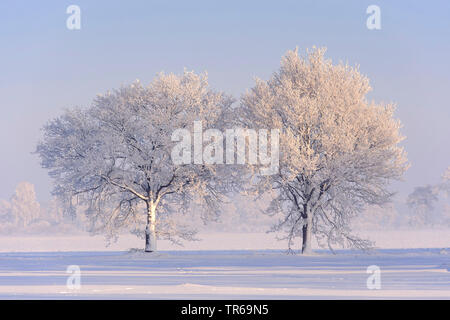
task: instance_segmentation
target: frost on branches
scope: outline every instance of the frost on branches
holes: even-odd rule
[[[273,193],[273,199],[268,212],[283,212],[283,217],[273,229],[286,231],[290,250],[296,237],[302,237],[302,253],[311,253],[311,239],[314,234],[321,245],[329,244],[330,250],[336,244],[363,249],[370,247],[370,242],[352,236],[349,221],[367,205],[382,205],[388,202],[393,194],[386,189],[390,180],[399,179],[407,168],[406,153],[398,145],[403,139],[399,132],[401,125],[394,117],[394,106],[368,102],[365,96],[370,91],[369,80],[355,68],[342,64],[334,65],[324,57],[325,50],[313,48],[305,58],[299,57],[297,50],[287,52],[281,62],[281,68],[267,81],[257,79],[255,86],[242,97],[241,105],[247,126],[280,128],[280,165],[278,174],[265,177],[259,176],[256,191],[261,194],[269,191]]]
[[[214,215],[226,184],[217,182],[217,177],[224,178],[217,172],[226,168],[209,165],[189,165],[175,166],[171,159],[172,146],[171,133],[178,128],[192,129],[194,121],[202,121],[204,127],[220,128],[223,114],[233,101],[229,97],[209,89],[206,76],[187,72],[181,76],[160,74],[147,88],[137,82],[97,97],[88,110],[72,109],[47,124],[44,128],[44,140],[38,144],[37,151],[41,158],[43,167],[49,169],[49,173],[55,182],[54,193],[67,201],[68,209],[76,205],[85,207],[94,230],[116,236],[120,231],[133,229],[137,234],[145,236],[145,251],[156,251],[156,238],[172,239],[193,239],[194,231],[170,219],[170,213],[174,210],[184,210],[190,200],[202,201],[209,210],[203,213],[204,219]]]

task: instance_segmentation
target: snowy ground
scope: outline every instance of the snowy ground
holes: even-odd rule
[[[170,251],[154,254],[146,254],[139,252],[83,252],[43,253],[0,253],[0,298],[94,298],[132,298],[155,299],[163,298],[216,299],[244,299],[248,298],[265,299],[334,298],[427,298],[450,299],[450,251],[431,249],[414,250],[386,250],[370,255],[364,255],[341,252],[337,255],[321,254],[307,257],[288,255],[275,251]],[[381,290],[368,290],[366,283],[368,275],[366,271],[369,265],[378,265],[381,270]],[[66,269],[68,265],[78,265],[81,270],[81,289],[71,289],[66,287],[67,278]]]
[[[405,298],[409,299],[424,298],[450,299],[450,265],[449,232],[433,231],[438,236],[434,237],[427,233],[412,238],[408,234],[404,240],[397,232],[397,239],[390,234],[390,247],[397,247],[409,238],[408,249],[378,249],[370,255],[340,250],[336,256],[320,250],[314,256],[286,255],[284,250],[274,250],[274,245],[284,249],[284,243],[273,241],[272,235],[240,234],[208,234],[201,236],[206,240],[185,246],[183,250],[175,249],[167,243],[161,243],[161,252],[153,254],[127,250],[132,247],[142,247],[141,241],[126,237],[105,251],[102,239],[83,236],[54,238],[50,237],[32,237],[24,238],[0,237],[0,298],[13,299],[21,298],[78,299],[82,298],[95,299],[105,298],[122,299],[241,299],[362,298]],[[377,265],[381,271],[381,290],[371,290],[367,289],[367,266]],[[65,285],[69,276],[66,272],[69,265],[78,265],[81,270],[81,289],[70,289]],[[417,249],[417,243],[429,248]]]

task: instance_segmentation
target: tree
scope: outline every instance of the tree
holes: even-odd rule
[[[7,223],[11,223],[13,219],[12,220],[11,211],[11,204],[7,201],[3,199],[0,199],[0,223],[3,224]]]
[[[429,225],[439,221],[440,224],[448,224],[448,217],[449,208],[448,204],[444,203],[442,209],[440,217],[434,213],[435,207],[439,200],[441,193],[445,196],[440,199],[444,200],[450,194],[450,167],[448,167],[442,176],[442,180],[439,184],[422,186],[414,188],[413,192],[409,195],[406,202],[408,206],[412,211],[413,214],[409,216],[409,223],[412,225]]]
[[[280,128],[280,151],[279,168],[276,175],[258,177],[255,187],[258,193],[273,192],[273,199],[267,211],[272,212],[282,211],[284,215],[273,230],[286,230],[289,250],[297,237],[302,237],[302,253],[311,253],[311,242],[313,234],[322,243],[347,245],[358,248],[367,248],[370,242],[352,236],[348,221],[367,205],[382,205],[390,200],[392,193],[387,188],[390,180],[399,179],[407,168],[405,151],[397,145],[404,139],[399,132],[400,122],[394,118],[394,106],[367,102],[366,95],[370,91],[369,80],[355,68],[343,64],[333,65],[331,61],[324,58],[325,49],[315,49],[308,51],[307,58],[299,57],[297,50],[288,52],[282,59],[280,69],[267,81],[256,79],[256,85],[241,98],[241,106],[248,126]]]
[[[441,190],[442,188],[443,192],[447,199],[449,199],[448,198],[450,194],[450,165],[446,170],[442,177]],[[450,205],[447,203],[445,203],[443,208],[444,222],[445,225],[450,226]]]
[[[145,236],[145,251],[156,251],[156,238],[165,238],[175,241],[179,238],[192,239],[194,233],[168,218],[172,210],[183,210],[188,202],[194,200],[202,201],[210,210],[203,212],[203,218],[213,217],[217,211],[224,184],[219,184],[216,178],[219,168],[206,164],[191,164],[177,165],[172,162],[171,153],[174,146],[171,135],[176,129],[192,129],[194,120],[202,121],[203,127],[220,127],[223,114],[233,100],[221,92],[215,92],[209,88],[206,75],[198,75],[186,71],[182,76],[160,74],[146,88],[138,82],[97,97],[88,110],[72,109],[47,124],[44,128],[44,140],[37,145],[37,152],[41,158],[43,167],[49,169],[49,173],[55,182],[54,194],[66,200],[67,207],[86,206],[94,230],[116,235],[123,229],[131,230]],[[145,232],[140,226],[145,224]]]
[[[33,221],[38,219],[40,215],[41,210],[40,205],[37,201],[35,192],[34,185],[28,182],[21,182],[16,186],[15,194],[11,197],[10,206],[11,214],[13,218],[15,226],[21,228],[25,228],[30,225]]]
[[[49,207],[42,206],[37,200],[34,185],[29,182],[20,182],[17,186],[14,194],[10,197],[10,201],[0,200],[0,233],[25,233],[48,232],[55,231],[48,228],[51,225],[58,225],[61,221],[62,217],[57,215],[62,212],[56,207],[56,203],[53,199]]]
[[[408,207],[412,210],[414,214],[410,216],[409,221],[411,225],[428,225],[432,224],[432,220],[431,215],[435,207],[435,205],[438,201],[439,187],[428,185],[424,187],[416,187],[413,192],[409,195],[407,199],[407,203]]]
[[[442,181],[440,185],[439,184],[439,189],[443,191],[446,196],[448,196],[450,193],[450,165],[446,170],[442,176]]]
[[[60,203],[59,199],[53,196],[46,206],[44,213],[42,216],[44,219],[53,225],[57,225],[64,222],[64,209],[63,207]]]

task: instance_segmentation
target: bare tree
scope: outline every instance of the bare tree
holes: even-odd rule
[[[288,52],[282,59],[280,69],[267,81],[256,79],[256,85],[242,97],[241,105],[248,126],[280,128],[280,161],[278,173],[267,177],[259,176],[255,185],[260,194],[270,190],[274,195],[268,212],[283,212],[284,216],[273,230],[285,230],[290,250],[296,237],[302,237],[302,253],[310,253],[313,233],[322,245],[327,243],[331,249],[333,244],[347,245],[358,248],[366,248],[371,244],[350,234],[349,220],[367,205],[381,205],[389,201],[392,194],[387,188],[390,180],[399,179],[407,168],[405,151],[397,145],[404,139],[399,132],[400,122],[394,118],[394,106],[370,103],[365,98],[370,89],[369,80],[355,68],[343,64],[333,65],[331,61],[324,58],[325,49],[312,49],[305,58],[299,56],[297,50]]]
[[[209,88],[206,75],[197,75],[191,72],[186,72],[181,76],[160,74],[147,88],[137,82],[97,97],[87,110],[76,109],[68,110],[60,117],[48,123],[44,128],[45,138],[36,148],[42,160],[42,166],[48,170],[55,183],[54,194],[66,199],[67,207],[85,206],[94,229],[115,236],[122,229],[131,230],[145,236],[145,251],[156,251],[156,238],[163,238],[175,241],[180,238],[192,239],[193,231],[170,220],[170,211],[183,210],[191,200],[203,201],[209,209],[202,213],[205,219],[217,213],[217,205],[220,200],[222,185],[216,180],[218,167],[205,164],[192,164],[176,165],[172,162],[171,154],[174,144],[171,137],[173,130],[183,128],[191,130],[195,120],[202,121],[205,128],[220,127],[221,116],[233,101],[222,93],[213,91]]]

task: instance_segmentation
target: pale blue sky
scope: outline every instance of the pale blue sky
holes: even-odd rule
[[[29,181],[35,183],[39,200],[44,201],[49,199],[51,184],[46,171],[40,168],[38,157],[31,154],[40,135],[40,129],[49,118],[57,116],[63,108],[89,104],[96,94],[138,79],[147,84],[158,71],[181,73],[184,67],[197,72],[208,71],[211,85],[215,88],[224,90],[236,97],[253,85],[253,76],[266,79],[278,68],[280,59],[286,50],[299,46],[300,51],[314,45],[328,47],[327,56],[336,61],[341,60],[359,64],[363,73],[369,76],[373,89],[370,98],[398,103],[397,115],[404,124],[403,132],[407,137],[405,144],[412,165],[403,182],[394,185],[405,196],[414,186],[437,182],[446,167],[450,165],[449,124],[450,115],[448,93],[450,89],[450,1],[220,1],[35,1],[4,1],[0,2],[0,94],[2,111],[0,121],[0,198],[9,198],[18,182]],[[66,7],[74,3],[81,7],[82,30],[72,32],[66,28]],[[371,4],[380,5],[382,30],[367,30],[366,25],[366,7]]]

